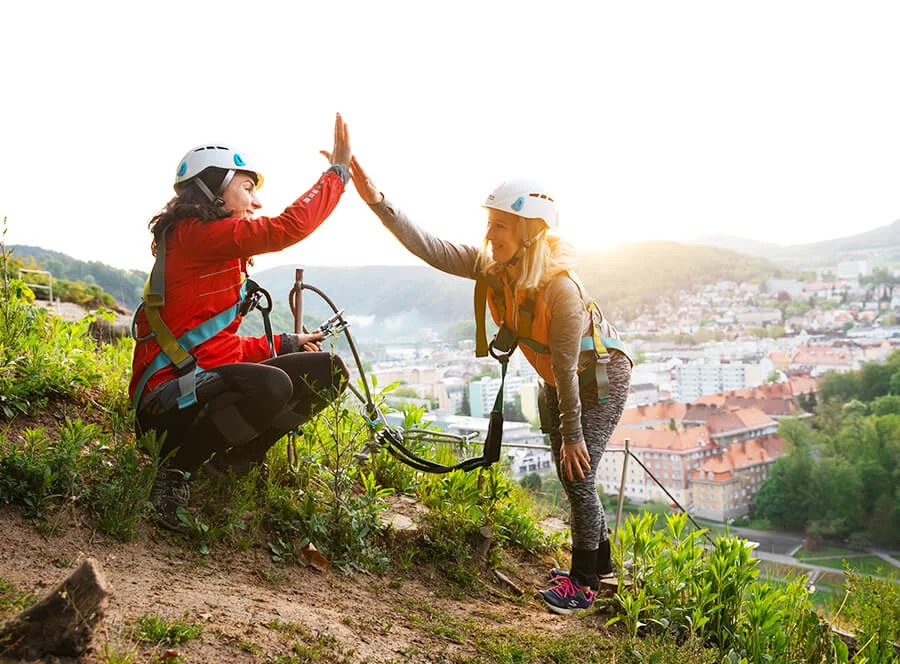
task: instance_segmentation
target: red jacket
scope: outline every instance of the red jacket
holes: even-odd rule
[[[307,237],[324,221],[336,206],[344,190],[344,184],[339,174],[325,172],[316,185],[293,203],[280,216],[249,219],[229,218],[206,222],[194,218],[178,220],[166,234],[165,303],[161,310],[162,319],[176,338],[232,306],[238,301],[249,257],[257,254],[280,251]],[[190,350],[203,370],[230,363],[262,361],[270,356],[266,337],[243,337],[236,334],[242,318],[238,317],[226,329]],[[145,369],[162,350],[154,339],[136,342],[129,393],[132,398]],[[176,376],[173,365],[167,364],[147,381],[143,393]],[[137,338],[143,338],[151,332],[142,309],[137,316]],[[280,350],[280,337],[275,335],[276,351]]]

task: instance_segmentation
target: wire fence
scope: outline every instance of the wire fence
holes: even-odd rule
[[[674,506],[683,512],[696,530],[701,532],[711,546],[715,543],[705,528],[698,524],[690,513],[679,501],[630,448],[630,438],[624,438],[624,449],[607,449],[605,453],[619,453],[624,454],[620,484],[619,488],[614,533],[618,536],[624,512],[624,503],[626,495],[626,482],[629,460],[633,459],[647,475],[665,494]],[[511,442],[502,444],[504,448],[509,448],[533,450],[551,452],[551,446]],[[482,441],[473,441],[477,444]]]
[[[48,301],[53,301],[53,278],[51,272],[42,270],[19,268],[18,279],[23,279],[23,275],[31,274],[36,275],[44,275],[47,279],[47,283],[31,283],[23,281],[25,286],[33,290],[39,289],[49,291]]]

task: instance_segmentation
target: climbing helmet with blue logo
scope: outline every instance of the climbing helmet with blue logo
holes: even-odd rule
[[[546,224],[547,228],[553,230],[557,229],[559,224],[557,204],[554,197],[542,186],[532,181],[524,179],[513,179],[503,183],[494,190],[484,202],[483,207],[513,213],[523,218],[540,219]]]
[[[186,153],[180,161],[176,171],[175,186],[192,179],[208,168],[215,167],[224,169],[229,172],[222,184],[222,190],[226,186],[236,171],[242,171],[250,173],[255,176],[257,189],[263,186],[263,176],[252,164],[253,162],[243,153],[232,148],[216,144],[205,144],[196,147]]]

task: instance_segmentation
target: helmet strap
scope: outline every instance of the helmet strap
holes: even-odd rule
[[[527,237],[526,221],[524,217],[519,217],[521,230],[522,240],[521,245],[514,256],[508,261],[504,265],[508,268],[514,267],[524,256],[526,252],[545,231],[544,229],[540,230],[534,237],[530,238]]]
[[[235,170],[229,169],[226,174],[219,188],[219,194],[224,193],[225,190],[230,183],[234,176],[236,172]]]
[[[197,186],[213,205],[220,207],[224,206],[224,201],[220,196],[216,196],[206,184],[199,177],[195,177],[194,181]],[[233,175],[233,171],[229,171]],[[226,179],[229,179],[226,175]]]

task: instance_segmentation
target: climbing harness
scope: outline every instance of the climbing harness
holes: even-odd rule
[[[517,328],[514,334],[506,325],[506,299],[503,280],[499,276],[489,275],[476,279],[474,298],[476,330],[476,357],[486,357],[489,350],[486,333],[486,306],[491,292],[490,304],[495,320],[501,321],[499,334],[514,335],[517,344],[541,357],[548,358],[545,365],[549,366],[550,346],[534,338],[534,321],[537,299],[537,289],[529,289],[517,310]],[[579,371],[579,385],[583,390],[590,385],[592,373],[596,385],[598,401],[602,404],[609,401],[609,382],[607,371],[610,348],[630,356],[623,342],[612,336],[602,336],[601,331],[604,327],[611,327],[604,320],[602,312],[596,302],[591,299],[584,304],[591,317],[591,332],[581,339],[580,351],[595,353],[595,371]],[[576,275],[567,273],[576,285],[584,301],[584,289]],[[549,376],[541,376],[549,382]]]
[[[131,335],[138,343],[155,339],[161,350],[146,368],[136,386],[133,399],[133,407],[136,412],[147,381],[157,372],[170,364],[175,365],[179,394],[177,401],[180,410],[196,403],[196,384],[198,375],[204,371],[190,351],[228,327],[239,316],[243,316],[256,308],[262,313],[270,357],[276,356],[269,314],[272,308],[272,301],[269,293],[245,275],[237,302],[231,306],[176,338],[162,319],[161,309],[165,303],[165,275],[166,245],[164,236],[161,242],[157,242],[157,254],[155,262],[145,286],[143,299],[133,315],[131,327]],[[137,321],[140,310],[144,310],[150,333],[142,338],[137,335]]]
[[[468,458],[453,465],[446,465],[422,458],[412,450],[413,444],[420,446],[430,444],[451,443],[463,448],[470,447],[476,434],[460,435],[417,428],[403,429],[389,425],[381,409],[374,401],[367,377],[349,328],[349,322],[343,317],[343,313],[323,291],[303,281],[303,270],[297,268],[294,285],[289,294],[289,303],[294,316],[295,333],[305,333],[302,323],[302,294],[305,289],[318,295],[335,314],[316,329],[327,336],[343,333],[348,343],[360,376],[361,391],[349,382],[347,387],[363,405],[362,415],[369,428],[369,440],[361,452],[356,455],[359,461],[364,462],[381,449],[385,449],[398,460],[419,471],[438,474],[448,473],[457,470],[469,471],[479,468],[487,468],[499,460],[502,441],[503,418],[502,413],[503,387],[509,355],[516,349],[514,343],[506,350],[498,349],[493,356],[501,362],[502,370],[501,386],[491,414],[481,456]],[[289,460],[293,468],[298,458],[295,432],[291,437],[288,447]]]

